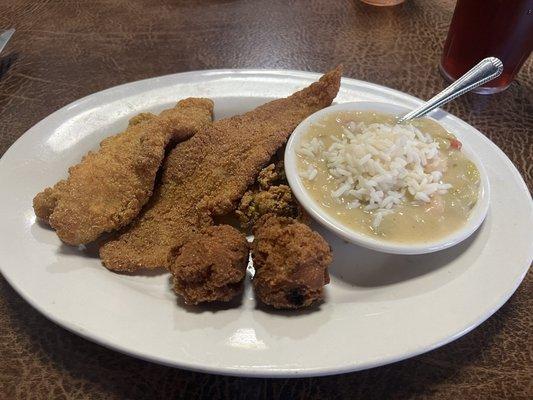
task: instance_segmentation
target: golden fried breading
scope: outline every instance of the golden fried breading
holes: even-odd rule
[[[258,185],[261,190],[268,190],[270,187],[280,183],[287,184],[283,161],[279,161],[271,164],[261,170],[258,176],[257,181]]]
[[[164,157],[167,145],[187,139],[212,121],[213,104],[212,100],[191,98],[179,101],[174,108],[163,111],[159,116],[147,113],[142,114],[132,119],[126,131],[103,140],[98,150],[85,155],[80,163],[70,168],[68,178],[59,182],[52,188],[45,189],[34,198],[34,209],[37,216],[48,222],[56,231],[61,240],[69,244],[76,245],[91,242],[105,232],[109,232],[122,227],[130,222],[136,216],[152,194],[156,174]]]
[[[258,175],[256,182],[242,197],[236,213],[240,223],[241,228],[246,231],[249,231],[260,217],[267,214],[275,214],[275,215],[295,218],[301,222],[307,223],[309,218],[301,206],[297,201],[288,184],[285,173],[283,161],[277,160],[261,170]]]
[[[136,115],[131,118],[128,122],[128,127],[130,127],[141,123],[149,120],[153,118],[157,117],[157,115],[148,112],[144,112]]]
[[[228,225],[220,225],[207,228],[203,233],[192,235],[189,241],[185,244],[171,257],[170,268],[173,278],[174,291],[183,297],[187,304],[197,304],[205,302],[224,301],[229,301],[242,291],[249,257],[249,247],[245,236],[234,228]]]
[[[323,286],[329,283],[329,277],[327,269],[332,260],[332,255],[330,246],[318,233],[311,230],[308,226],[293,219],[280,217],[273,215],[265,215],[254,226],[254,241],[252,245],[252,256],[255,273],[253,280],[253,284],[256,295],[264,303],[280,309],[295,309],[305,307],[323,299]]]
[[[43,191],[39,193],[34,197],[33,201],[33,205],[34,211],[37,217],[48,223],[50,216],[55,209],[60,195],[66,186],[67,182],[66,180],[59,181],[52,187],[47,188]]]
[[[303,218],[304,213],[301,207],[297,202],[289,186],[285,185],[271,186],[265,190],[253,191],[255,190],[247,191],[242,198],[236,213],[243,230],[249,230],[257,221],[260,217],[266,214],[275,214],[279,216],[290,217],[298,219]]]
[[[117,237],[104,244],[100,250],[101,260],[108,269],[120,271],[134,271],[141,268],[167,267],[170,250],[182,246],[194,232],[198,232],[213,224],[213,217],[227,214],[235,209],[238,202],[246,190],[255,180],[260,170],[284,143],[297,125],[309,115],[331,104],[339,89],[341,72],[340,67],[323,76],[319,81],[287,98],[276,100],[263,105],[248,113],[217,121],[171,151],[164,164],[162,182],[139,217]]]

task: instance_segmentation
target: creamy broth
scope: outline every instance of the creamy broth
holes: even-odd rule
[[[388,241],[402,243],[422,243],[436,240],[462,227],[465,223],[478,198],[480,182],[479,173],[475,165],[458,148],[455,137],[434,121],[427,119],[420,119],[412,122],[419,130],[431,135],[438,144],[440,159],[444,164],[442,181],[453,185],[445,194],[434,194],[429,203],[414,200],[412,196],[395,208],[393,213],[384,216],[378,227],[371,226],[375,211],[365,211],[363,205],[350,209],[346,206],[350,200],[343,196],[334,199],[331,193],[337,189],[337,184],[328,171],[326,161],[320,157],[313,159],[299,155],[296,162],[300,171],[307,170],[311,164],[317,171],[317,175],[312,180],[302,179],[304,186],[315,201],[332,217],[351,229],[373,236],[377,236]],[[326,150],[334,142],[333,138],[342,139],[346,132],[344,128],[351,122],[395,124],[395,117],[385,114],[370,112],[339,112],[328,115],[314,125],[303,136],[302,141],[318,138],[324,143]]]

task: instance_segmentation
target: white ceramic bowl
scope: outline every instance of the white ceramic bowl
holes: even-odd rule
[[[469,146],[467,135],[459,131],[451,131],[463,144],[461,151],[471,160],[475,163],[480,173],[480,186],[478,202],[472,210],[465,224],[459,229],[437,240],[431,242],[407,244],[388,241],[359,232],[346,226],[323,211],[319,204],[314,201],[304,186],[298,173],[296,152],[303,134],[307,132],[311,125],[329,113],[343,111],[373,111],[387,113],[400,116],[410,111],[407,107],[392,104],[375,102],[354,102],[334,105],[317,112],[306,119],[295,129],[288,142],[285,153],[285,167],[287,178],[291,188],[299,202],[314,219],[339,236],[350,242],[381,252],[397,254],[421,254],[433,252],[445,249],[455,245],[469,237],[481,225],[487,214],[489,205],[490,191],[488,176],[481,162]]]

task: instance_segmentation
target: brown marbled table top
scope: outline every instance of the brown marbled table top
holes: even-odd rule
[[[409,0],[401,7],[377,8],[361,4],[359,0],[200,0],[182,1],[160,0],[107,0],[89,1],[1,0],[0,5],[0,30],[14,27],[17,31],[0,58],[0,155],[31,126],[54,111],[83,96],[121,83],[177,72],[217,68],[269,68],[323,71],[342,61],[346,76],[381,84],[427,99],[446,85],[436,69],[455,2],[447,0]],[[250,379],[215,376],[164,367],[122,355],[82,339],[53,324],[28,305],[0,277],[0,399],[161,399],[165,398],[292,399],[403,399],[407,398],[472,399],[532,398],[533,355],[532,342],[532,279],[530,274],[506,305],[477,329],[449,345],[409,360],[371,370],[337,376],[291,380]],[[505,151],[525,178],[530,191],[533,186],[533,61],[531,57],[509,89],[495,96],[466,95],[445,108],[479,129]]]

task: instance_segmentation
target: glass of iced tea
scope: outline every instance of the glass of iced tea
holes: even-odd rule
[[[480,93],[495,93],[506,89],[510,84],[521,67],[527,59],[533,49],[533,0],[458,0],[456,6],[445,44],[440,67],[441,72],[448,80],[452,81],[458,78],[485,57],[493,56],[499,58],[504,63],[504,71],[499,77],[473,91]]]

